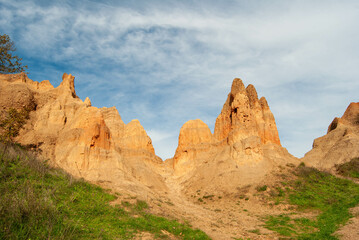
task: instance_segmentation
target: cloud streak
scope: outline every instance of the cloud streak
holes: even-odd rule
[[[313,138],[323,135],[327,126],[333,117],[341,115],[350,101],[357,101],[358,83],[359,48],[357,43],[359,39],[359,4],[355,1],[276,1],[269,3],[265,1],[170,1],[165,4],[161,1],[147,1],[125,2],[107,1],[103,3],[92,1],[63,1],[56,3],[36,1],[14,1],[0,0],[0,31],[10,34],[25,62],[29,65],[30,76],[35,80],[49,79],[57,86],[63,71],[76,75],[77,92],[81,98],[89,96],[95,106],[116,106],[125,122],[135,118],[139,119],[152,138],[157,152],[163,158],[171,157],[175,150],[180,127],[188,120],[198,118],[204,120],[213,131],[214,123],[230,89],[231,82],[234,77],[241,77],[246,84],[252,83],[256,86],[259,94],[267,98],[276,119],[282,143],[293,154],[300,156],[310,149]]]

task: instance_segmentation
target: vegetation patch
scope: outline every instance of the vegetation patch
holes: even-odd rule
[[[288,183],[286,190],[282,193],[288,203],[296,206],[298,211],[309,211],[320,212],[315,219],[301,218],[296,218],[290,215],[286,215],[268,216],[266,220],[265,227],[278,233],[283,236],[294,237],[298,239],[338,239],[333,234],[341,225],[346,223],[351,216],[348,209],[354,207],[359,203],[359,185],[356,184],[349,180],[341,179],[327,173],[321,172],[313,168],[309,168],[302,165],[297,168],[295,172],[297,179]]]
[[[339,165],[336,166],[337,173],[343,176],[354,178],[359,178],[359,158],[354,158],[349,162]]]
[[[265,227],[271,230],[278,232],[280,235],[285,236],[291,237],[292,236],[297,236],[304,233],[312,232],[316,231],[315,225],[315,221],[312,220],[307,218],[296,218],[292,217],[288,214],[280,214],[282,215],[270,216],[268,217],[266,222]]]
[[[277,205],[281,203],[286,202],[286,197],[285,190],[281,189],[283,188],[279,186],[276,186],[272,188],[269,193],[270,197],[270,198],[274,200],[274,204]],[[288,190],[288,186],[286,189]]]
[[[267,190],[267,185],[262,185],[264,186],[257,186],[256,189],[258,192],[262,192]]]
[[[256,233],[254,234],[260,235],[261,234],[259,229],[252,229],[254,230],[250,230],[247,232]]]
[[[242,194],[239,196],[239,199],[243,199],[246,198],[246,195]]]
[[[211,199],[211,201],[214,196],[215,195],[204,195],[203,198],[206,199]]]
[[[23,126],[28,118],[29,118],[29,114],[30,110],[25,108],[18,110],[14,108],[10,108],[10,109],[6,111],[5,116],[1,119],[0,120],[0,142],[8,143],[12,142],[14,137],[18,136],[20,130]]]
[[[139,200],[134,204],[126,202],[116,206],[110,206],[109,202],[115,200],[116,196],[107,193],[100,187],[73,178],[61,170],[51,168],[26,152],[18,146],[0,144],[0,202],[0,239],[131,239],[139,233],[146,232],[153,234],[156,238],[163,239],[167,238],[166,232],[183,239],[210,239],[207,235],[199,230],[193,229],[187,224],[182,224],[176,221],[153,215],[146,211],[148,207],[146,202]]]

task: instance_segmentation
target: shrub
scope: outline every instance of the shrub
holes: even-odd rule
[[[211,199],[215,196],[213,195],[204,195],[203,198],[206,199],[210,198]]]
[[[262,192],[267,190],[267,185],[262,185],[264,186],[257,186],[256,189],[258,192]]]
[[[303,162],[302,161],[299,165],[299,167],[305,167],[305,163]]]
[[[10,108],[6,113],[4,118],[0,120],[0,128],[2,129],[2,133],[0,136],[0,141],[5,142],[12,142],[14,137],[18,136],[20,130],[23,126],[28,118],[29,118],[29,110],[27,109],[18,110],[14,108]]]

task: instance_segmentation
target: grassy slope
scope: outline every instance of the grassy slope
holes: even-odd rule
[[[355,158],[350,161],[341,165],[338,165],[337,167],[337,171],[340,175],[353,178],[359,178],[359,158]]]
[[[285,214],[274,216],[268,216],[265,226],[269,229],[276,231],[283,236],[287,236],[290,239],[337,239],[337,237],[332,235],[341,225],[346,223],[351,216],[349,209],[359,204],[359,185],[349,180],[338,178],[330,174],[321,172],[315,169],[303,166],[299,166],[295,172],[297,179],[285,184],[286,190],[282,191],[282,200],[297,207],[298,212],[310,211],[319,213],[315,219],[301,218],[296,218],[295,215]]]
[[[112,207],[108,203],[117,197],[107,193],[101,188],[82,181],[75,180],[61,170],[51,168],[16,146],[6,146],[0,145],[0,239],[125,239],[131,239],[138,233],[145,231],[154,234],[154,236],[162,239],[167,237],[162,233],[162,229],[182,239],[210,239],[201,231],[192,229],[187,225],[146,213],[147,204],[141,200],[134,205],[125,204],[127,211],[121,206]]]

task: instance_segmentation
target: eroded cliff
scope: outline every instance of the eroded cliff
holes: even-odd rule
[[[84,102],[75,93],[74,75],[64,73],[61,84],[55,89],[48,81],[36,82],[28,78],[24,73],[18,74],[0,75],[1,96],[0,101],[0,110],[3,114],[9,108],[26,108],[30,110],[30,118],[16,139],[20,144],[36,147],[43,157],[50,159],[50,163],[64,169],[71,174],[93,182],[104,183],[115,188],[124,189],[137,193],[151,189],[159,191],[165,191],[166,187],[162,178],[158,172],[162,165],[162,160],[156,156],[151,140],[137,119],[127,124],[123,122],[116,108],[98,108],[91,106],[90,98],[86,98]]]

